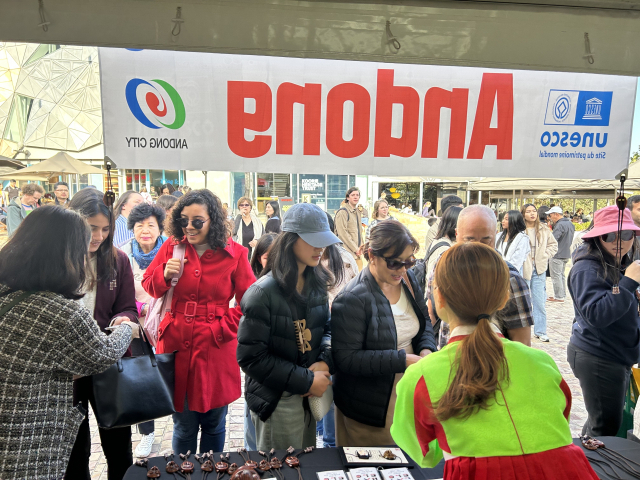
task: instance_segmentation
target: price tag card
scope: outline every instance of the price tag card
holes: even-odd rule
[[[394,468],[392,469],[384,469],[380,471],[381,474],[384,480],[414,480],[414,477],[412,476],[407,468]]]
[[[318,480],[347,480],[347,478],[345,472],[341,470],[337,470],[335,471],[331,471],[317,472],[317,474]]]

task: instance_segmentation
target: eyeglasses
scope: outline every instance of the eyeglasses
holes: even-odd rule
[[[602,235],[601,236],[602,241],[606,243],[611,243],[617,240],[617,232],[612,232]],[[621,241],[627,241],[631,240],[635,235],[635,231],[629,230],[621,231]]]
[[[194,219],[190,221],[188,218],[183,217],[179,219],[179,224],[182,228],[186,228],[189,226],[189,222],[196,230],[201,230],[206,222],[207,222],[211,219],[204,220],[198,219]]]
[[[69,193],[69,190],[67,189],[57,189],[53,191],[58,192],[62,192],[60,193],[64,192]]]
[[[239,207],[249,207],[252,205],[248,204],[244,203],[246,204],[240,204]]]
[[[381,256],[386,261],[387,267],[391,270],[400,270],[403,266],[407,269],[411,268],[417,263],[417,259],[413,258],[409,260],[403,262],[391,259],[387,257]]]

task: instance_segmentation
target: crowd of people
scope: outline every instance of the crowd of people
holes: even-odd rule
[[[124,356],[145,354],[145,344],[138,339],[152,303],[173,288],[172,306],[157,326],[156,354],[176,352],[172,446],[175,453],[223,451],[228,405],[241,397],[241,369],[245,375],[245,446],[255,451],[314,445],[319,432],[326,447],[399,445],[421,465],[429,468],[445,458],[445,478],[497,477],[518,467],[532,478],[540,478],[539,464],[551,465],[543,478],[574,479],[597,478],[581,450],[573,445],[568,423],[572,395],[550,355],[530,347],[532,334],[546,343],[546,301],[564,301],[568,289],[576,314],[566,356],[582,388],[588,415],[583,434],[614,436],[620,426],[630,368],[640,357],[640,318],[638,314],[640,197],[631,197],[619,232],[617,206],[601,209],[573,252],[573,265],[565,287],[565,272],[574,239],[572,223],[557,206],[547,210],[528,203],[499,219],[488,206],[467,205],[455,194],[442,198],[438,218],[429,204],[423,214],[431,218],[423,258],[417,258],[421,244],[403,223],[391,216],[386,199],[376,201],[366,228],[358,188],[350,187],[334,217],[310,203],[295,204],[282,214],[277,200],[265,204],[266,224],[258,216],[251,198],[239,198],[237,216],[209,189],[180,192],[164,185],[154,203],[147,192],[124,192],[115,204],[96,188],[85,188],[70,198],[68,185],[56,184],[56,202],[37,208],[42,188],[28,183],[10,200],[19,210],[5,247],[0,250],[0,415],[0,478],[90,479],[91,434],[86,411],[95,401],[91,377]],[[134,458],[149,456],[155,436],[153,420],[137,425],[143,439],[133,452],[131,427],[98,429],[110,480],[121,480]],[[334,401],[321,419],[313,417],[317,403],[331,388]],[[554,297],[546,297],[547,270],[553,279]]]

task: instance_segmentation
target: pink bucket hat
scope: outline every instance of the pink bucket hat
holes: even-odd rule
[[[617,206],[613,205],[601,209],[595,212],[594,219],[594,227],[585,233],[582,238],[594,238],[609,233],[616,232],[618,228],[618,216],[619,210]],[[632,218],[630,210],[624,208],[623,215],[622,230],[632,230],[636,232],[636,237],[640,232],[640,228],[635,225]]]

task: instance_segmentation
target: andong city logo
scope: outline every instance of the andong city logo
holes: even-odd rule
[[[132,113],[138,121],[147,127],[153,129],[159,129],[163,126],[169,129],[175,130],[180,128],[184,125],[186,117],[186,112],[182,99],[174,87],[167,82],[159,79],[151,80],[155,85],[145,80],[138,78],[134,78],[129,81],[126,86],[125,93],[127,103]],[[144,105],[141,107],[138,91],[140,86],[147,86],[147,91],[144,95]],[[170,112],[173,112],[173,121],[169,123],[168,121],[171,117]],[[151,120],[148,116],[152,116]]]

